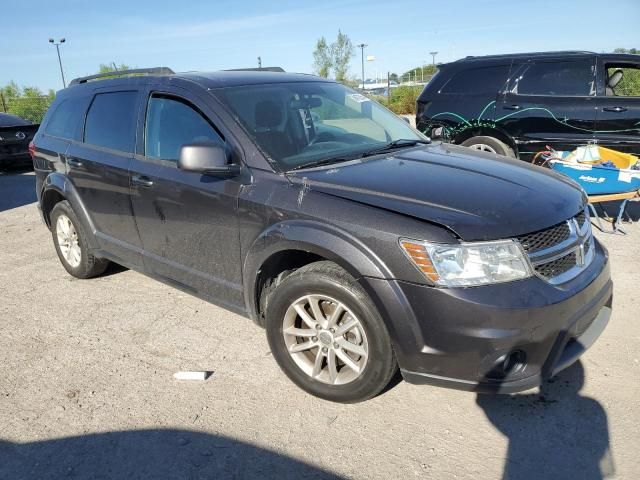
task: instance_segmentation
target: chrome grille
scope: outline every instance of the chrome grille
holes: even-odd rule
[[[594,253],[591,228],[588,214],[586,210],[566,221],[543,230],[516,237],[527,254],[533,268],[538,276],[552,284],[559,284],[571,280],[587,267],[594,257]]]
[[[570,235],[569,224],[566,221],[547,229],[517,237],[526,252],[529,253],[548,248],[567,240]]]
[[[538,265],[534,267],[537,273],[541,276],[547,278],[553,278],[565,273],[576,266],[576,253],[571,253],[558,259]]]

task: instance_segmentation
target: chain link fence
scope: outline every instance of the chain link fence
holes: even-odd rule
[[[29,96],[9,97],[0,92],[0,112],[12,114],[36,124],[42,123],[41,122],[49,106],[54,98],[50,96]]]

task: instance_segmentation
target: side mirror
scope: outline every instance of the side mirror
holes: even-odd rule
[[[409,120],[410,119],[404,116],[401,116],[402,120],[404,120],[407,124],[411,125],[411,121]]]
[[[187,171],[223,177],[231,177],[240,174],[240,165],[230,163],[230,159],[223,145],[212,142],[200,142],[181,146],[178,164],[178,168],[182,170]]]

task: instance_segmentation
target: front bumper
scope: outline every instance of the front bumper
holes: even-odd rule
[[[410,383],[430,384],[480,392],[509,393],[530,389],[572,364],[595,342],[609,321],[612,302],[612,286],[606,250],[596,240],[596,255],[590,266],[577,277],[563,285],[553,286],[536,277],[516,282],[473,288],[436,288],[404,282],[368,279],[364,282],[386,318],[403,377]],[[513,352],[519,352],[514,357],[523,360],[510,371],[499,368]]]

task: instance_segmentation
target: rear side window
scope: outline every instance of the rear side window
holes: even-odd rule
[[[605,84],[607,96],[627,96],[640,97],[640,64],[623,64],[619,65],[611,64],[606,64],[606,69]]]
[[[209,142],[225,143],[221,137],[205,117],[193,107],[183,100],[172,97],[160,96],[152,96],[149,101],[145,129],[145,155],[149,157],[167,160],[177,161],[179,156],[180,148],[184,145],[197,142]]]
[[[75,139],[79,136],[78,134],[88,101],[87,97],[76,97],[64,100],[56,107],[45,129],[45,133],[50,135],[68,139]]]
[[[509,65],[498,66],[465,70],[457,73],[447,82],[441,90],[441,93],[452,94],[465,94],[469,95],[478,94],[495,94],[503,88],[509,72]]]
[[[523,95],[577,96],[590,96],[595,95],[595,64],[593,60],[582,60],[584,61],[536,63],[528,67],[515,81],[510,92]]]
[[[126,152],[133,152],[135,139],[136,119],[136,110],[138,93],[133,91],[96,94],[87,114],[85,129],[84,141],[89,144]]]

